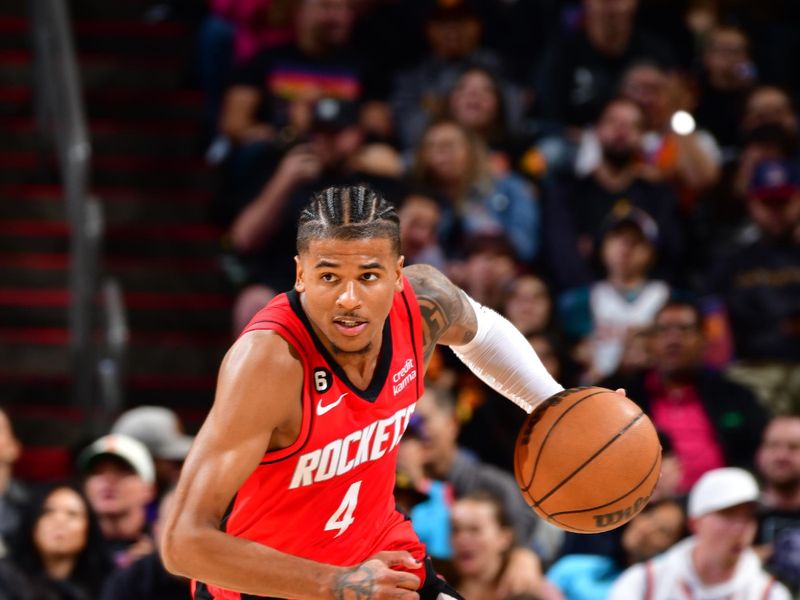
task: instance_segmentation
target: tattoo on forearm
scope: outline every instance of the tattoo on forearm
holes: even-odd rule
[[[334,593],[335,600],[371,600],[374,596],[375,586],[373,569],[367,566],[363,565],[354,570],[346,573],[339,577],[335,584]]]

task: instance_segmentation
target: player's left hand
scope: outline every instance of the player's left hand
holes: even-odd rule
[[[377,554],[365,562],[345,570],[343,574],[338,576],[331,591],[334,598],[340,598],[344,600],[354,600],[367,597],[363,590],[369,590],[369,598],[376,600],[419,600],[418,590],[421,583],[420,578],[411,572],[399,570],[395,567],[404,567],[408,569],[419,568],[420,564],[408,551],[386,551]]]

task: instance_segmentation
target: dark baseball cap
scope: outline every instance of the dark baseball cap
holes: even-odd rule
[[[788,198],[800,191],[800,168],[796,162],[785,160],[764,160],[756,164],[748,190],[748,198],[756,200],[761,200],[769,198]]]
[[[318,100],[313,107],[312,130],[328,130],[337,131],[357,124],[359,119],[358,103],[354,101],[330,97],[325,97]]]

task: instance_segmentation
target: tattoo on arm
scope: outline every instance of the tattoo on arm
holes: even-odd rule
[[[418,301],[422,317],[424,357],[424,361],[427,366],[433,352],[437,341],[441,336],[443,332],[447,330],[450,324],[447,313],[444,307],[433,298],[424,297],[418,296]]]
[[[367,565],[362,565],[355,570],[347,572],[339,577],[336,582],[334,590],[334,597],[338,600],[371,600],[374,596],[375,586],[373,569]]]
[[[437,343],[448,333],[457,333],[459,344],[467,343],[476,334],[476,325],[465,294],[444,275],[430,265],[413,265],[405,269],[405,274],[411,283],[416,295],[422,318],[424,354],[425,364],[429,362]]]

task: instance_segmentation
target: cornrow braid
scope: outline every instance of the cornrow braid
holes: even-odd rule
[[[389,239],[395,252],[400,255],[400,243],[399,219],[394,206],[385,199],[380,193],[366,185],[346,185],[329,187],[314,194],[309,203],[301,212],[298,223],[296,246],[298,253],[307,252],[311,240],[328,239],[350,240],[385,237]]]

